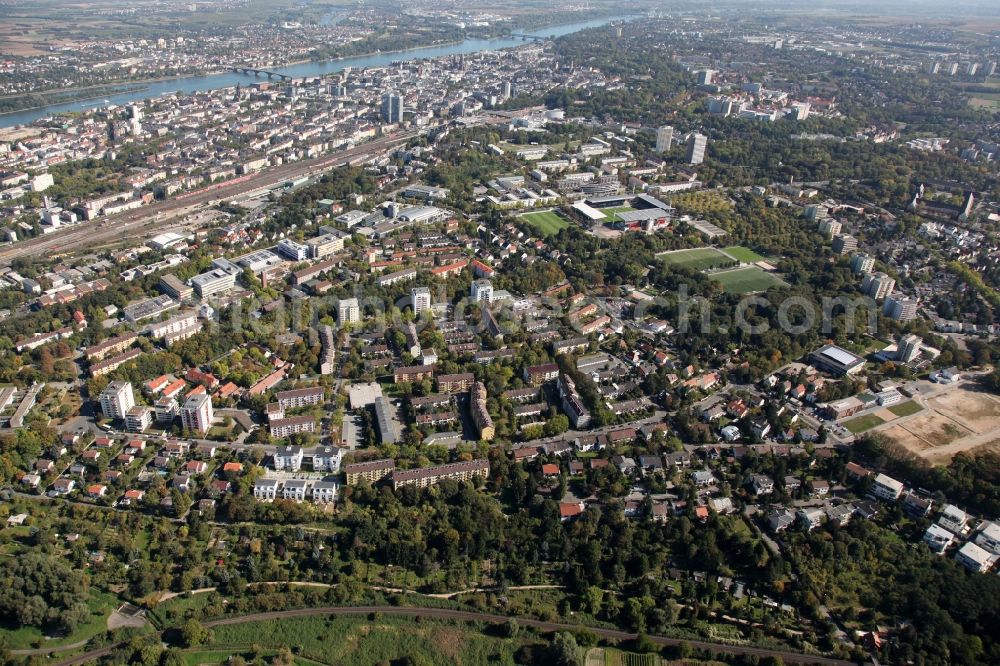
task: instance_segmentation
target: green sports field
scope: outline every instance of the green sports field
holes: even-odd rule
[[[543,235],[555,235],[562,229],[568,227],[569,223],[562,217],[553,211],[544,211],[533,213],[527,213],[519,217],[535,228]]]
[[[726,292],[740,294],[764,291],[772,287],[784,284],[783,281],[755,266],[751,266],[712,274],[711,279],[720,282],[723,286]]]
[[[744,263],[754,263],[765,260],[765,258],[748,248],[740,246],[730,246],[722,248],[723,252]]]
[[[715,248],[692,248],[664,253],[658,257],[669,266],[683,267],[698,271],[724,266],[732,264],[733,260],[723,254]]]
[[[882,418],[874,414],[869,414],[850,419],[841,424],[851,432],[855,434],[859,434],[868,430],[885,422]]]
[[[621,206],[619,207],[611,207],[598,209],[607,216],[607,222],[614,222],[618,220],[617,213],[635,210],[630,206]]]
[[[919,404],[912,400],[904,402],[888,407],[889,411],[899,417],[910,416],[919,412],[923,409]]]

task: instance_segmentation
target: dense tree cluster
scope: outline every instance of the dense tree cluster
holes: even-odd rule
[[[0,575],[0,618],[5,623],[16,627],[30,626],[67,633],[72,633],[80,623],[89,618],[90,612],[86,602],[88,594],[88,581],[82,573],[70,567],[66,561],[60,558],[33,552],[17,558],[8,558]]]

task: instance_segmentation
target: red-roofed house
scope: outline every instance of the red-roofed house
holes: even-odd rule
[[[465,269],[468,264],[468,260],[463,260],[436,267],[431,270],[431,274],[437,277],[446,277],[460,274]]]
[[[87,487],[86,492],[87,496],[95,498],[102,497],[107,493],[107,487],[103,485],[99,484],[94,484]]]
[[[154,394],[159,392],[168,386],[170,382],[169,378],[166,374],[155,379],[146,382],[145,387],[147,391]]]
[[[186,380],[196,384],[200,384],[206,388],[210,389],[218,386],[219,381],[215,376],[210,373],[206,373],[201,371],[196,368],[191,368],[185,375]]]
[[[186,386],[184,379],[178,379],[173,382],[163,389],[163,396],[169,398],[177,396]]]
[[[570,502],[560,502],[559,505],[561,520],[565,521],[580,515],[584,510],[584,506],[582,502],[578,502],[574,503]]]
[[[493,278],[496,272],[494,268],[483,262],[477,259],[474,259],[471,264],[473,272],[477,278]]]

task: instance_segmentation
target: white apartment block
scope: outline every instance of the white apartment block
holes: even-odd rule
[[[338,321],[341,325],[348,324],[353,324],[360,321],[360,310],[359,303],[357,298],[350,298],[348,299],[343,299],[338,302]]]
[[[188,430],[203,433],[208,431],[211,427],[214,415],[211,398],[207,393],[193,395],[188,397],[180,408],[182,427]]]
[[[924,533],[923,540],[934,553],[943,554],[954,542],[954,534],[940,526],[936,524],[931,524]]]
[[[278,252],[283,256],[293,261],[304,261],[309,255],[309,248],[305,245],[296,242],[289,239],[282,239],[277,245]]]
[[[324,389],[321,387],[309,387],[284,391],[276,393],[276,399],[279,406],[283,409],[292,409],[310,405],[321,404],[324,400]]]
[[[130,382],[120,381],[112,381],[100,395],[99,400],[102,411],[107,418],[114,419],[124,419],[126,415],[135,405],[134,392]]]
[[[339,473],[343,461],[344,449],[338,447],[324,446],[318,446],[310,453],[305,454],[306,459],[311,457],[311,464],[313,471],[320,472]]]
[[[270,435],[275,438],[283,438],[300,433],[308,433],[315,432],[316,426],[314,416],[306,415],[271,420],[269,424]]]
[[[916,318],[919,304],[919,300],[913,297],[896,295],[897,296],[889,296],[886,300],[883,309],[883,314],[897,321],[908,321]]]
[[[884,474],[879,473],[876,477],[872,486],[872,492],[875,497],[884,501],[897,501],[903,491],[903,484],[900,482]]]
[[[976,544],[996,555],[1000,555],[1000,525],[994,522],[986,522],[981,530],[974,540]]]
[[[851,262],[851,266],[854,273],[857,274],[866,275],[874,271],[875,259],[869,255],[862,253],[858,253],[853,256]]]
[[[151,337],[159,338],[181,331],[186,328],[193,326],[199,321],[195,312],[189,313],[181,314],[164,321],[150,324],[148,329]]]
[[[319,504],[325,504],[334,503],[337,498],[339,488],[339,484],[333,481],[317,481],[312,486],[312,501]]]
[[[486,279],[472,281],[470,297],[473,302],[478,303],[490,303],[493,299],[493,286],[490,280]]]
[[[414,315],[418,315],[422,312],[431,309],[432,301],[430,288],[426,287],[414,287],[411,291],[411,299]]]
[[[944,507],[937,523],[949,531],[959,535],[964,534],[968,525],[969,517],[966,512],[953,505],[949,504]]]
[[[151,426],[154,420],[155,412],[153,408],[145,406],[136,406],[129,409],[125,416],[125,427],[128,432],[139,433],[143,432]]]
[[[319,259],[332,254],[343,251],[344,247],[344,238],[336,234],[326,234],[307,240],[305,244],[309,251],[310,258]]]
[[[277,498],[280,484],[279,480],[275,479],[268,479],[259,479],[255,482],[253,491],[255,499],[262,501],[272,501]]]
[[[303,448],[295,446],[284,446],[277,449],[273,457],[274,469],[280,471],[290,471],[295,472],[301,469],[304,457]]]
[[[865,276],[862,282],[862,290],[868,295],[877,300],[885,298],[891,294],[895,287],[895,280],[884,273],[873,273]]]
[[[310,481],[303,479],[292,479],[284,482],[281,490],[283,499],[295,501],[305,501],[310,487]]]
[[[997,558],[993,554],[972,542],[966,542],[959,550],[955,557],[956,561],[970,570],[975,572],[984,573],[990,569]]]

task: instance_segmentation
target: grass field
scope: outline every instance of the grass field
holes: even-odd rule
[[[890,406],[889,411],[899,417],[910,416],[919,412],[923,409],[919,404],[912,400],[898,404]]]
[[[990,110],[1000,109],[1000,94],[992,93],[976,93],[968,99],[971,107]]]
[[[863,415],[844,422],[843,426],[851,432],[855,434],[859,434],[868,430],[885,422],[882,418],[874,414]]]
[[[726,292],[741,294],[764,291],[772,287],[784,284],[782,280],[767,272],[755,266],[751,266],[717,273],[711,275],[712,279],[721,283]]]
[[[265,651],[291,645],[298,656],[330,664],[365,664],[394,663],[408,657],[421,664],[462,664],[507,663],[520,642],[484,635],[465,625],[426,620],[418,622],[396,617],[324,617],[319,616],[273,620],[266,622],[214,627],[212,642],[198,649],[202,654],[219,648],[257,645]]]
[[[722,251],[743,263],[754,263],[765,260],[765,258],[748,248],[740,246],[730,246],[722,248]]]
[[[695,248],[668,252],[659,256],[660,260],[670,266],[683,267],[698,271],[724,266],[732,264],[732,260],[714,248]]]
[[[527,213],[519,217],[534,227],[543,235],[555,235],[562,229],[568,227],[569,223],[562,217],[554,211],[544,211],[533,213]]]
[[[617,213],[635,210],[630,206],[622,206],[618,207],[611,207],[598,209],[608,217],[607,222],[613,222],[618,220]]]

